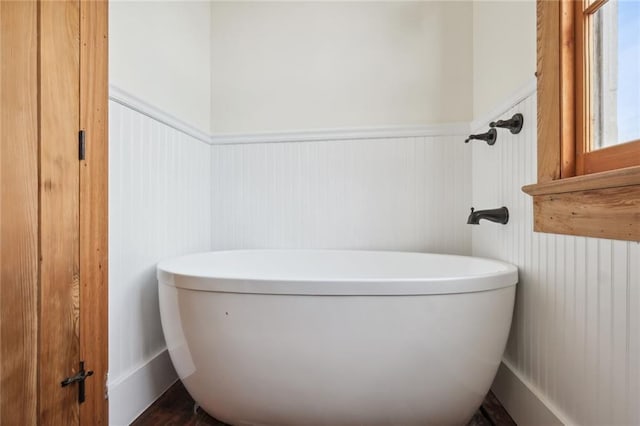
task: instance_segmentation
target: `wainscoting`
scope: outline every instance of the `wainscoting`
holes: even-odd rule
[[[173,383],[176,376],[170,364],[160,325],[154,265],[163,258],[199,251],[239,248],[351,248],[429,251],[469,254],[471,250],[471,230],[465,224],[470,201],[471,147],[462,143],[469,126],[465,124],[326,130],[267,134],[210,136],[112,86],[110,108],[110,370],[109,384],[111,425],[128,425]]]
[[[510,118],[514,112],[524,113],[525,123],[522,133],[513,136],[507,131],[500,131],[497,143],[492,147],[479,143],[473,146],[471,181],[474,207],[478,208],[509,207],[511,221],[505,226],[484,223],[472,229],[472,255],[501,259],[518,265],[520,278],[513,324],[502,368],[493,390],[519,425],[548,424],[552,417],[566,424],[640,424],[640,407],[636,403],[640,398],[640,243],[536,233],[532,231],[532,199],[520,190],[522,186],[536,181],[536,97],[534,93],[514,107],[505,109],[499,118]],[[485,131],[488,121],[477,123],[474,131]]]
[[[465,225],[471,199],[470,187],[471,149],[463,143],[464,135],[433,136],[309,142],[265,143],[242,145],[212,145],[212,249],[261,248],[345,248],[428,251],[469,255],[471,247],[470,229]]]
[[[209,137],[148,106],[112,100],[110,104],[110,369],[109,387],[112,425],[124,425],[132,421],[172,384],[176,377],[168,361],[158,313],[155,265],[162,258],[198,251],[239,248],[356,248],[446,252],[502,259],[518,265],[520,273],[514,320],[508,347],[493,390],[518,424],[640,424],[640,409],[634,402],[640,400],[640,244],[636,243],[533,233],[532,199],[520,191],[521,186],[536,181],[536,103],[534,90],[527,88],[487,118],[473,122],[473,131],[485,131],[489,119],[510,117],[516,111],[525,115],[524,131],[517,136],[501,130],[496,144],[492,148],[478,141],[465,146],[460,126],[441,126],[439,131],[398,130],[394,133],[346,132],[324,140],[321,134],[289,135],[239,137]],[[506,226],[485,222],[478,226],[465,225],[470,206],[480,209],[508,205],[512,217]]]
[[[210,146],[159,121],[112,100],[110,104],[109,203],[109,362],[110,425],[127,425],[174,381],[176,377],[169,361],[160,324],[155,266],[160,259],[187,253],[210,250],[211,196],[209,181],[210,175]]]

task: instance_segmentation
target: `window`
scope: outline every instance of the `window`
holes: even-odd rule
[[[593,1],[576,1],[574,12],[575,49],[576,127],[576,174],[580,175],[640,165],[640,1],[597,0]]]
[[[552,1],[538,0],[537,68],[538,88],[538,183],[526,186],[523,190],[534,197],[534,227],[535,231],[640,241],[640,2],[636,0],[568,0]]]

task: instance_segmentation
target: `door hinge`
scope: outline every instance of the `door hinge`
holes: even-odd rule
[[[85,160],[86,147],[85,136],[85,131],[80,129],[79,134],[79,160]]]
[[[93,371],[85,371],[84,366],[84,361],[80,361],[80,367],[79,371],[76,375],[66,378],[61,382],[61,386],[65,387],[74,383],[78,383],[78,402],[81,403],[85,402],[85,379],[93,375]]]
[[[109,398],[108,378],[108,372],[106,372],[104,378],[104,396],[105,400],[108,400]]]

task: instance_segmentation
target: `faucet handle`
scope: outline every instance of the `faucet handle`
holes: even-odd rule
[[[497,132],[495,128],[490,128],[487,132],[480,134],[473,134],[469,135],[465,142],[466,144],[472,140],[481,140],[487,142],[488,145],[494,145],[497,139]]]
[[[519,134],[523,126],[523,121],[524,121],[522,113],[516,113],[510,119],[504,120],[498,120],[490,123],[489,126],[492,128],[504,128],[509,130],[513,134]]]

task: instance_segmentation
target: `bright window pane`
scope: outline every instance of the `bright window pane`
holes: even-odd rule
[[[592,48],[591,63],[591,122],[593,150],[640,139],[640,0],[610,0],[591,17]]]

